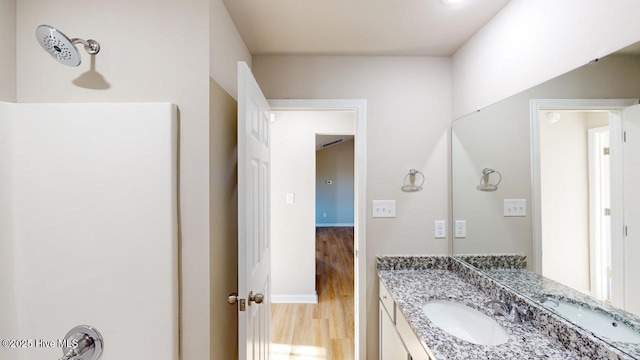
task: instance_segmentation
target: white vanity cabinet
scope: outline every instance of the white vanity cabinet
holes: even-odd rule
[[[380,360],[409,360],[411,359],[396,329],[395,324],[395,304],[388,291],[381,281],[380,286],[379,317],[379,347]]]
[[[379,283],[379,348],[380,360],[428,360],[432,359],[424,348],[400,310],[381,280]]]

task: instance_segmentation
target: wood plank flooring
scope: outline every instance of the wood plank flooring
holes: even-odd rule
[[[319,299],[318,304],[272,304],[272,315],[271,328],[273,360],[347,360],[354,359],[354,330],[354,270],[353,253],[354,231],[352,227],[341,227],[339,228],[316,228],[316,287]]]

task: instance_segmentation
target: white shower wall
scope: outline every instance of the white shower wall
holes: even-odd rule
[[[15,293],[15,280],[14,282],[15,271],[13,251],[13,241],[12,236],[13,232],[12,191],[12,182],[9,176],[12,142],[12,138],[6,135],[11,134],[11,129],[12,121],[7,121],[11,116],[13,105],[0,103],[0,320],[0,338],[5,340],[7,332],[5,330],[17,328],[17,300],[15,296],[9,295]],[[5,351],[0,344],[0,355],[4,355]],[[0,356],[0,359],[4,359],[4,356]]]
[[[0,338],[56,341],[77,325],[86,324],[94,326],[102,333],[106,344],[102,360],[129,359],[178,360],[178,302],[177,139],[177,108],[171,104],[0,104],[0,260]],[[62,353],[60,348],[0,348],[0,359],[58,359]]]

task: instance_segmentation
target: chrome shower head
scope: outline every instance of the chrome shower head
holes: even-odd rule
[[[39,25],[36,31],[36,37],[40,45],[55,59],[62,64],[75,67],[81,64],[81,59],[80,54],[75,45],[76,44],[83,44],[86,51],[91,55],[97,54],[100,50],[100,45],[94,40],[84,40],[76,38],[71,39],[57,29],[47,25]]]

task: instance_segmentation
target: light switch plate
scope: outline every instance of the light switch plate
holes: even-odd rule
[[[286,203],[289,204],[294,204],[295,200],[295,194],[291,192],[287,193],[286,194]]]
[[[373,200],[373,218],[396,218],[396,200]]]
[[[455,238],[466,238],[466,220],[455,220],[454,227],[454,234]]]
[[[436,220],[435,223],[435,229],[434,234],[435,238],[446,238],[446,221],[444,220]]]
[[[524,217],[527,215],[526,210],[526,199],[504,199],[504,217]]]

